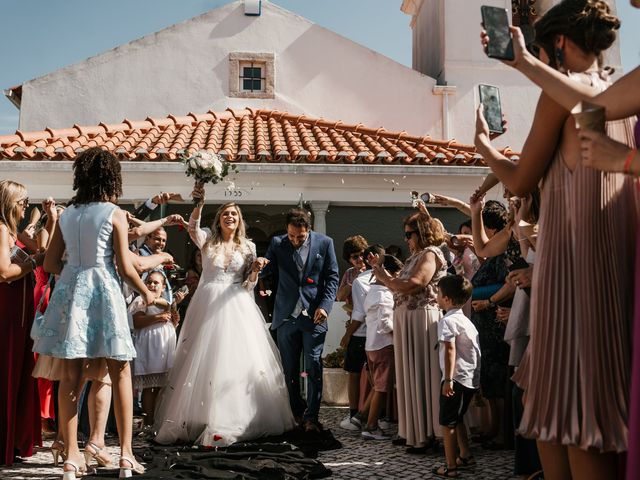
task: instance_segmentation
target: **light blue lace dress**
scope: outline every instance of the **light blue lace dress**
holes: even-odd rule
[[[41,322],[35,322],[32,331],[34,342],[34,352],[59,358],[111,358],[121,360],[130,360],[135,357],[135,350],[130,333],[126,307],[119,278],[114,265],[112,215],[118,207],[111,203],[92,203],[68,207],[60,217],[59,224],[64,239],[67,255],[67,261],[56,284],[47,309]]]

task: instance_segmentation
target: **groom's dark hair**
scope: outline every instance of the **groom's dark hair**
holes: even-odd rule
[[[286,215],[286,226],[291,225],[297,227],[304,227],[307,229],[311,229],[311,222],[309,213],[306,210],[295,208],[288,211]]]

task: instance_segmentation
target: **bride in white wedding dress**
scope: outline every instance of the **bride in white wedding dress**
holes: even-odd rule
[[[252,292],[259,272],[268,262],[265,258],[256,258],[255,245],[245,238],[245,229],[240,208],[232,203],[221,206],[217,212],[212,230],[199,228],[202,201],[194,210],[189,221],[189,233],[193,241],[202,251],[202,276],[188,308],[178,342],[175,360],[156,412],[156,441],[162,444],[189,442],[204,445],[224,446],[269,435],[277,435],[295,427],[281,365],[280,354],[268,331],[263,317],[253,298]],[[194,198],[202,198],[205,190],[196,188]]]

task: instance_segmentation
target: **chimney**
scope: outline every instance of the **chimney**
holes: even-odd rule
[[[262,0],[244,0],[244,14],[247,16],[261,16],[261,6]]]

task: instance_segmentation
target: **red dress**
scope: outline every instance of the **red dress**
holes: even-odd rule
[[[15,454],[24,457],[32,455],[34,444],[41,444],[41,426],[37,382],[31,375],[34,365],[30,332],[34,314],[33,297],[33,284],[32,275],[28,275],[11,283],[0,283],[0,332],[0,402],[0,452],[2,456],[0,463],[6,465],[12,465]]]
[[[38,384],[40,407],[40,416],[43,418],[55,419],[54,403],[53,396],[54,390],[53,381],[43,378],[38,378]],[[34,305],[37,307],[46,289],[49,279],[49,275],[40,265],[35,271],[36,282],[34,292]],[[45,298],[43,300],[39,311],[43,314],[46,309],[49,301],[50,290],[47,290]],[[39,354],[34,354],[36,361]]]

